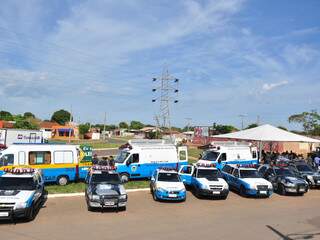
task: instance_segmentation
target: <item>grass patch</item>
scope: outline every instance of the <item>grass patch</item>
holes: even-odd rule
[[[189,163],[196,163],[194,162],[198,161],[199,157],[199,153],[200,154],[204,151],[202,150],[197,148],[191,147],[193,148],[188,148],[189,159]]]
[[[87,185],[83,182],[79,182],[77,183],[71,183],[65,186],[53,185],[48,185],[44,188],[48,191],[49,194],[54,194],[73,193],[80,193],[85,191],[85,186]],[[129,181],[129,182],[125,184],[125,188],[128,189],[148,188],[149,186],[149,181],[143,180],[140,180],[136,181]]]
[[[71,140],[71,142],[69,143],[77,145],[84,144],[88,145],[95,149],[106,148],[117,148],[122,145],[126,143],[129,139],[130,138],[122,138],[119,137],[115,138],[109,138],[105,140],[88,140],[84,139],[76,140]],[[68,140],[51,140],[50,143],[64,143],[68,144]]]

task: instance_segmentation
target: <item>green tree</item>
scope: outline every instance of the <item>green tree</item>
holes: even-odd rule
[[[222,125],[214,123],[213,126],[213,130],[215,133],[216,134],[221,134],[230,133],[234,131],[237,131],[238,129],[231,125]]]
[[[10,112],[4,111],[0,111],[0,120],[9,121],[13,121],[13,116]]]
[[[23,116],[25,117],[23,118],[35,118],[35,115],[33,113],[29,112],[25,112]]]
[[[71,114],[67,111],[62,109],[60,110],[59,110],[53,113],[52,118],[51,116],[51,121],[54,121],[60,124],[61,125],[66,125],[64,124],[70,121],[70,118]]]
[[[81,124],[77,127],[79,127],[79,132],[82,136],[83,135],[89,132],[90,127],[90,123],[84,123],[86,124]]]
[[[295,114],[290,116],[288,119],[289,123],[293,123],[293,122],[301,124],[303,128],[306,133],[313,134],[315,130],[319,128],[320,126],[320,115],[314,110],[310,111],[312,112],[303,112],[299,114]]]
[[[259,126],[257,125],[259,124],[254,123],[250,124],[245,128],[248,129],[254,128]]]
[[[129,127],[129,125],[125,122],[120,122],[119,124],[119,128],[121,128],[128,129]]]
[[[39,127],[35,124],[32,123],[26,120],[22,120],[20,119],[16,121],[14,125],[14,128],[21,129],[38,129]]]
[[[143,128],[144,126],[144,124],[138,121],[131,121],[130,124],[130,129],[133,129],[138,130]]]

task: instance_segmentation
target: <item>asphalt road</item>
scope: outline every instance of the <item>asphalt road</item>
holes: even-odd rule
[[[20,222],[14,225],[8,222],[0,224],[0,239],[25,240],[37,240],[66,239],[70,240],[117,239],[163,239],[167,240],[192,239],[269,239],[320,239],[320,190],[312,190],[303,197],[281,196],[275,194],[269,199],[251,199],[243,198],[231,192],[227,200],[205,200],[197,199],[188,191],[187,201],[183,203],[167,203],[153,201],[149,192],[141,192],[129,193],[129,201],[127,211],[123,212],[87,212],[84,197],[76,197],[48,199],[34,221],[28,223]]]

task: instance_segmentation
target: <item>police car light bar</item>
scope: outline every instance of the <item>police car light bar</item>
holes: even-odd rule
[[[177,172],[177,169],[176,168],[162,167],[157,168],[160,170],[169,171],[173,171]]]
[[[210,163],[197,163],[196,166],[201,167],[216,167],[216,164]]]
[[[5,167],[4,172],[8,173],[17,174],[33,173],[35,172],[35,169],[31,168],[15,168],[9,169],[11,168],[6,168]]]
[[[246,168],[257,168],[258,165],[256,164],[242,164],[244,165],[237,164],[237,167]]]
[[[91,169],[93,170],[106,171],[112,171],[116,170],[116,167],[115,166],[111,166],[97,165],[93,165]]]

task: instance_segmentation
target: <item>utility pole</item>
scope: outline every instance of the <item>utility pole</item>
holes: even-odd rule
[[[259,127],[260,123],[260,115],[257,115],[257,124]]]
[[[247,116],[245,114],[241,114],[237,116],[241,118],[241,130],[245,129],[244,128],[244,118]]]
[[[192,118],[189,117],[184,119],[187,120],[187,131],[189,131],[191,120],[192,122]]]
[[[70,113],[69,126],[68,143],[72,142],[71,141],[71,128],[72,114],[72,104],[71,106],[70,110],[71,109]]]
[[[105,140],[106,130],[106,113],[105,111],[104,117],[104,121],[103,134],[103,140]]]
[[[156,77],[152,79],[155,85],[152,89],[152,91],[156,94],[160,91],[159,95],[152,99],[152,102],[156,102],[159,101],[160,103],[159,113],[157,117],[158,118],[157,122],[161,122],[160,125],[163,129],[168,129],[171,137],[171,123],[170,108],[170,104],[171,102],[176,103],[178,103],[178,99],[177,101],[178,95],[179,79],[176,78],[170,75],[168,69],[164,67],[162,74],[162,76],[158,78]]]

